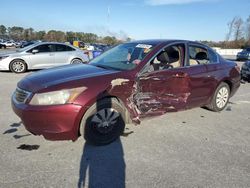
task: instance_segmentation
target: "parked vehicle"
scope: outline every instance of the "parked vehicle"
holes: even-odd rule
[[[15,45],[15,43],[11,41],[7,41],[3,43],[6,47],[14,47]]]
[[[226,106],[230,97],[234,95],[240,85],[240,70],[235,63],[224,59],[210,48],[199,43],[179,40],[147,40],[143,41],[135,41],[119,45],[105,52],[94,59],[88,64],[82,64],[74,66],[67,66],[40,71],[27,76],[17,84],[17,88],[12,97],[12,106],[14,111],[21,119],[27,130],[36,135],[41,135],[50,140],[63,140],[67,139],[76,140],[80,134],[89,142],[98,145],[108,144],[118,138],[123,131],[125,124],[130,122],[139,123],[144,118],[196,107],[206,107],[217,112],[223,110]]]
[[[250,48],[245,48],[247,49],[244,49],[240,52],[237,54],[237,58],[236,59],[240,61],[241,60],[250,60]]]
[[[73,46],[74,46],[81,49],[85,49],[85,43],[81,41],[73,41]]]
[[[62,65],[82,63],[86,63],[88,60],[88,56],[81,50],[77,48],[70,45],[67,45],[63,43],[45,42],[36,43],[28,46],[22,49],[17,50],[15,53],[5,54],[0,56],[0,70],[10,70],[16,73],[22,73],[26,71],[26,70],[39,69],[49,68]]]
[[[36,43],[36,41],[31,41],[27,42],[22,42],[20,46],[20,48],[22,48],[32,45]]]
[[[0,49],[4,48],[5,49],[6,49],[6,45],[2,43],[0,43]]]
[[[15,42],[15,46],[16,48],[20,48],[22,44],[20,43],[22,42]]]
[[[250,82],[250,61],[245,62],[242,66],[241,71],[241,76],[242,80]]]

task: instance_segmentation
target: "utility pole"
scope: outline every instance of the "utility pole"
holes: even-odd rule
[[[110,23],[110,6],[108,6],[107,9],[107,27],[109,31]]]

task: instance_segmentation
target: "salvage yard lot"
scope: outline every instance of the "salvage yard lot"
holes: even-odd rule
[[[90,187],[162,187],[250,187],[250,83],[242,84],[239,90],[234,97],[230,99],[230,103],[224,111],[216,113],[200,108],[169,114],[156,118],[143,121],[139,126],[129,125],[121,139],[107,146],[97,147],[86,145],[81,137],[76,142],[66,141],[59,141],[55,142],[47,141],[42,137],[30,135],[24,128],[19,119],[12,111],[10,103],[10,97],[20,79],[31,72],[19,75],[8,72],[0,72],[0,101],[1,105],[0,112],[0,153],[0,187],[79,187],[91,185]]]

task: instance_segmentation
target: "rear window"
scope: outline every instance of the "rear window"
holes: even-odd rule
[[[73,51],[76,50],[72,48],[72,47],[60,44],[56,44],[55,47],[56,45],[56,51],[59,52],[69,51]]]

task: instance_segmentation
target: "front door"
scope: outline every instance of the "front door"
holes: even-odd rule
[[[29,60],[27,60],[30,66],[30,68],[35,69],[39,69],[52,67],[53,66],[55,61],[55,57],[54,46],[51,44],[43,44],[35,47],[28,51],[29,55],[29,58],[26,58]],[[37,52],[36,53],[32,53],[33,50],[37,50]]]
[[[160,115],[170,111],[177,111],[185,108],[187,104],[190,93],[190,80],[185,68],[183,68],[185,56],[185,44],[176,44],[167,47],[159,52],[155,58],[147,65],[142,73],[138,76],[137,80],[136,93],[134,96],[134,102],[139,110],[140,112],[140,117],[152,116],[156,115]]]

